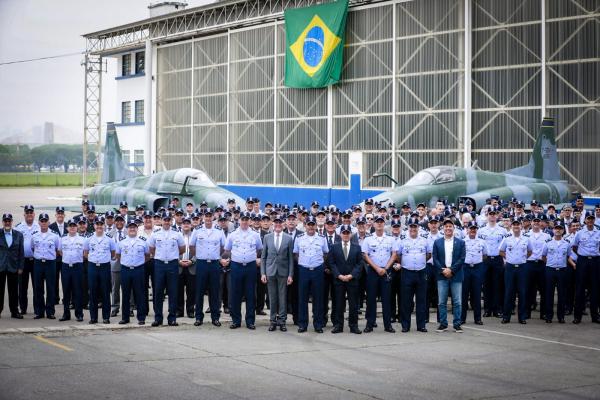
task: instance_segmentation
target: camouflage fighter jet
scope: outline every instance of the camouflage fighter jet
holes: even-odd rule
[[[574,188],[568,185],[566,181],[560,179],[560,174],[556,146],[554,120],[550,118],[544,118],[528,164],[513,169],[498,173],[468,168],[449,166],[437,166],[428,168],[419,172],[403,185],[397,187],[373,197],[374,201],[385,202],[392,201],[398,206],[404,202],[408,202],[413,207],[421,202],[433,208],[438,199],[443,198],[453,201],[460,199],[472,199],[476,208],[481,208],[492,195],[496,195],[505,200],[514,197],[529,204],[534,199],[544,204],[549,203],[557,204],[569,202],[575,197]]]
[[[122,158],[115,126],[109,122],[104,150],[104,166],[100,184],[85,190],[82,197],[96,206],[97,211],[103,211],[118,208],[121,201],[126,201],[131,205],[145,204],[148,208],[155,211],[161,207],[167,207],[173,197],[177,197],[183,205],[190,201],[197,205],[205,201],[211,207],[227,204],[228,199],[235,199],[237,205],[243,204],[244,200],[235,194],[218,186],[214,182],[205,172],[191,168],[183,168],[155,173],[149,176],[136,176],[134,172],[128,169]]]

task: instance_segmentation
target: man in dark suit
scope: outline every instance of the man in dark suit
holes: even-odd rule
[[[324,313],[323,319],[325,327],[327,325],[329,309],[329,299],[331,298],[332,309],[331,316],[332,325],[336,326],[338,322],[335,315],[336,303],[334,288],[334,280],[331,269],[326,261],[324,272],[324,287],[323,304],[322,309]],[[330,250],[330,252],[333,245],[341,241],[341,237],[336,232],[336,228],[335,221],[329,217],[326,221],[325,226],[324,235]]]
[[[298,273],[298,265],[296,261],[294,261],[294,271],[293,282],[289,287],[287,292],[288,296],[288,313],[292,314],[293,324],[297,326],[298,314],[298,284],[299,280]],[[292,237],[292,248],[297,236],[305,232],[297,228],[297,219],[295,214],[291,213],[285,217],[286,228],[282,231]]]
[[[11,214],[5,213],[3,216],[3,230],[0,236],[0,315],[3,309],[4,301],[5,282],[7,282],[9,303],[9,307],[12,318],[21,319],[24,317],[19,313],[18,282],[18,276],[23,273],[24,263],[24,239],[22,234],[12,228],[12,224],[13,218]]]
[[[433,245],[433,262],[437,275],[438,297],[438,304],[440,324],[437,331],[442,332],[446,331],[448,326],[447,317],[447,307],[448,293],[450,289],[452,295],[453,321],[453,326],[456,333],[462,333],[461,323],[462,295],[463,267],[466,253],[464,241],[455,237],[454,232],[455,225],[452,220],[446,219],[443,224],[443,228],[444,236],[436,240]]]
[[[57,206],[55,212],[55,222],[49,225],[49,230],[53,231],[56,234],[61,238],[68,234],[67,230],[67,226],[65,220],[65,209],[61,206]],[[56,266],[57,265],[56,271],[55,292],[56,296],[55,303],[57,306],[60,302],[60,294],[59,289],[60,275],[62,263],[62,257],[57,256]],[[63,302],[67,301],[70,302],[70,299],[65,300],[63,292]]]
[[[281,331],[287,331],[286,325],[287,307],[287,287],[293,282],[294,268],[293,245],[293,239],[287,234],[283,233],[283,221],[278,215],[274,220],[274,229],[273,233],[265,234],[263,241],[263,250],[261,254],[261,263],[260,267],[261,275],[261,282],[267,285],[268,291],[270,315],[270,324],[269,331],[275,331],[278,325]]]
[[[363,258],[361,248],[358,244],[351,242],[352,230],[351,225],[342,225],[340,230],[341,234],[341,240],[331,246],[328,256],[328,262],[334,281],[335,305],[332,311],[332,319],[336,322],[332,333],[339,333],[343,331],[343,326],[346,298],[346,294],[348,298],[349,314],[349,327],[351,332],[357,334],[363,333],[358,328],[358,293],[359,281],[363,268]]]

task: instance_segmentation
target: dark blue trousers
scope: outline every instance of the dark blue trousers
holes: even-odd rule
[[[63,305],[64,309],[63,314],[64,317],[70,318],[70,302],[72,301],[74,308],[75,318],[83,318],[83,299],[82,295],[83,281],[83,263],[76,263],[71,266],[68,264],[62,263],[61,278],[63,293]]]
[[[145,281],[145,271],[143,263],[142,265],[132,268],[122,265],[121,270],[122,310],[123,320],[128,321],[130,317],[131,297],[132,288],[137,310],[137,321],[145,321],[147,313],[145,306],[145,293],[144,289]]]
[[[484,308],[486,312],[502,314],[504,302],[504,262],[501,256],[490,256],[485,260],[484,282],[483,286],[484,298]]]
[[[299,295],[298,302],[298,324],[299,328],[307,328],[308,324],[308,306],[309,296],[313,297],[312,298],[313,325],[314,329],[322,329],[324,325],[322,305],[323,305],[324,283],[324,269],[322,265],[315,268],[309,268],[299,265],[298,268],[299,276],[298,291]]]
[[[367,273],[367,313],[368,317],[366,322],[368,327],[372,327],[376,322],[377,296],[378,291],[381,295],[382,309],[384,327],[391,327],[391,275],[384,274],[383,276],[379,276],[370,266]]]
[[[256,270],[256,261],[244,264],[231,261],[231,291],[229,294],[231,301],[230,315],[234,324],[241,325],[241,310],[242,296],[245,296],[246,308],[245,321],[247,326],[255,324]],[[202,293],[197,287],[198,293]],[[211,310],[212,313],[212,305]]]
[[[462,308],[461,317],[463,321],[466,321],[468,306],[468,301],[470,301],[474,316],[474,321],[481,321],[481,299],[482,287],[487,268],[485,264],[483,263],[474,264],[472,268],[469,264],[465,264],[462,269],[464,274],[462,286]]]
[[[504,308],[503,313],[503,319],[510,321],[513,308],[514,308],[517,294],[519,299],[518,306],[518,317],[519,321],[527,319],[528,311],[527,307],[528,305],[527,295],[528,281],[528,275],[527,264],[525,263],[518,266],[508,263],[506,263],[504,278],[505,282]]]
[[[574,316],[575,319],[581,319],[585,306],[585,293],[586,287],[589,287],[590,315],[592,320],[593,321],[600,319],[598,312],[598,294],[600,283],[600,257],[579,256],[577,260],[575,273],[576,275],[576,292]]]
[[[410,329],[413,298],[415,298],[416,308],[416,313],[417,329],[425,328],[427,316],[427,273],[426,269],[415,271],[401,268],[401,291],[402,295],[401,304],[401,324],[403,329]]]
[[[168,322],[176,322],[177,302],[178,280],[178,260],[174,259],[166,263],[164,261],[154,260],[154,287],[153,298],[155,317],[155,321],[161,323],[163,322],[163,314],[164,292],[165,286],[167,290],[168,302],[168,314],[167,318]]]
[[[33,276],[34,302],[34,314],[40,316],[44,316],[44,312],[48,316],[53,316],[55,313],[55,290],[56,268],[56,260],[45,260],[45,263],[42,260],[34,259]],[[44,300],[44,281],[46,288],[46,297]]]
[[[566,285],[568,274],[568,269],[571,267],[557,268],[546,267],[545,276],[545,296],[544,313],[546,319],[552,320],[554,314],[553,309],[555,288],[557,291],[557,316],[559,320],[563,320],[565,316]]]
[[[539,290],[540,296],[540,301],[539,306],[540,316],[543,317],[545,309],[545,288],[546,284],[545,277],[545,272],[546,268],[545,263],[540,261],[538,262],[530,261],[528,264],[528,316],[530,317],[534,304],[537,302],[537,293]]]
[[[92,262],[88,262],[88,277],[89,297],[90,301],[89,305],[90,319],[94,320],[98,320],[98,307],[96,301],[98,298],[102,303],[102,319],[106,320],[110,318],[111,300],[110,301],[111,283],[111,278],[110,263],[103,263],[98,265]]]
[[[195,317],[196,320],[203,321],[204,317],[204,293],[208,288],[209,304],[212,321],[218,321],[220,317],[220,311],[221,307],[220,302],[219,291],[221,282],[222,268],[218,260],[210,260],[210,261],[198,259],[196,262],[196,270]]]
[[[150,259],[144,265],[145,274],[144,287],[144,297],[146,309],[146,317],[149,311],[149,287],[152,287],[154,295],[155,290],[154,287],[154,260]]]

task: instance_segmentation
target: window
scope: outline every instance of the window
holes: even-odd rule
[[[134,159],[133,161],[135,166],[134,169],[138,174],[143,174],[144,160],[144,150],[134,150]]]
[[[122,150],[122,158],[124,163],[128,166],[130,162],[130,150]]]
[[[144,100],[139,100],[135,101],[135,122],[138,123],[144,123]]]
[[[131,71],[131,56],[130,54],[126,54],[122,56],[122,76],[126,76],[130,75]]]
[[[122,115],[121,122],[122,124],[126,124],[131,122],[131,106],[130,102],[122,102],[122,110],[121,108]]]
[[[145,53],[143,52],[139,52],[135,53],[135,72],[136,74],[140,74],[145,72]]]

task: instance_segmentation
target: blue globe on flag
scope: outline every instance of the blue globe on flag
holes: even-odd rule
[[[303,47],[303,58],[307,65],[314,67],[318,65],[321,61],[323,56],[324,40],[324,33],[322,28],[318,26],[315,26],[309,30],[305,37]]]

